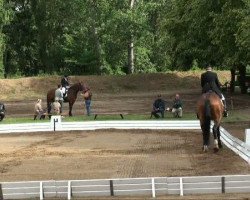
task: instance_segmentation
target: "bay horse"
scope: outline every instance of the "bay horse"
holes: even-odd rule
[[[208,151],[209,140],[210,136],[210,131],[211,119],[214,123],[212,130],[214,138],[214,152],[218,152],[220,147],[221,148],[222,148],[222,144],[220,138],[220,127],[224,108],[220,98],[219,97],[215,92],[209,91],[209,92],[202,94],[197,103],[197,117],[199,118],[203,136],[203,150],[204,152]]]
[[[77,95],[79,91],[84,91],[86,90],[86,86],[80,82],[73,84],[68,90],[67,95],[64,100],[64,102],[68,102],[69,104],[69,116],[72,116],[72,111],[73,105],[75,102],[77,98]],[[55,98],[55,90],[57,89],[52,89],[47,92],[47,104],[48,114],[50,114],[51,110],[51,104],[54,102]]]

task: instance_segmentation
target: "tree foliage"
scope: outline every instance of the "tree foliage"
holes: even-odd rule
[[[26,76],[37,75],[42,73],[51,74],[55,73],[60,74],[125,74],[131,72],[139,73],[162,72],[169,70],[187,70],[203,66],[210,63],[222,69],[227,69],[241,65],[245,66],[249,64],[250,37],[250,0],[230,0],[208,1],[194,0],[190,1],[182,0],[134,0],[131,8],[131,0],[73,0],[69,1],[61,0],[0,0],[0,74],[14,75],[18,74]],[[134,69],[130,70],[131,52],[131,44],[133,45],[134,63]]]

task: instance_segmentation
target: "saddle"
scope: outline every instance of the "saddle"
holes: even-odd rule
[[[221,100],[222,98],[221,92],[220,94],[219,92],[215,90],[210,89],[207,91],[203,91],[203,93],[215,93]]]

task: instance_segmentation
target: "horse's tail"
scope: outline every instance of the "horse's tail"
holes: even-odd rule
[[[207,99],[205,101],[205,111],[204,115],[205,113],[204,124],[204,129],[206,133],[210,133],[211,117],[211,106],[210,101],[211,100]]]

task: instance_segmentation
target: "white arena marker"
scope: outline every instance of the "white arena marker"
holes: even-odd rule
[[[61,116],[59,115],[53,115],[55,116],[51,116],[50,125],[52,130],[57,131],[55,130],[60,130],[62,127],[61,120]]]
[[[245,129],[245,142],[250,148],[250,129]]]

